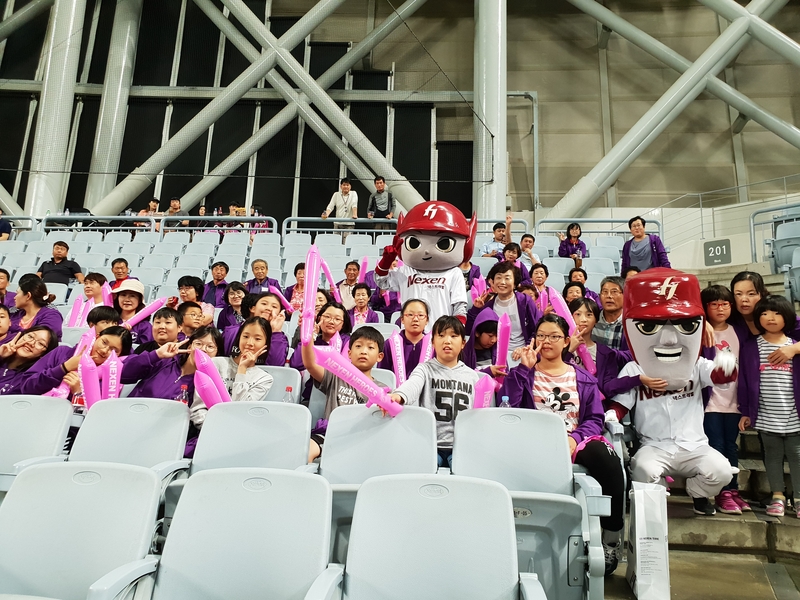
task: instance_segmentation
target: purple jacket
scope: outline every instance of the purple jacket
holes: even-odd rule
[[[366,323],[379,323],[383,321],[376,312],[369,308],[367,308]],[[355,325],[355,308],[348,310],[348,312],[352,324]]]
[[[30,369],[26,371],[18,371],[11,369],[6,366],[7,361],[0,361],[0,395],[21,394],[26,394],[39,395],[52,389],[53,385],[40,392],[38,387],[33,389],[30,384],[35,382],[37,378],[36,374],[31,373]]]
[[[487,321],[493,321],[497,322],[499,319],[498,315],[491,309],[484,309],[479,312],[471,329],[468,330],[469,334],[468,339],[462,351],[461,359],[464,364],[473,370],[477,368],[477,359],[475,347],[475,331],[478,326]],[[496,364],[497,356],[497,343],[492,348],[492,364]]]
[[[27,372],[27,378],[23,378],[22,384],[14,393],[41,395],[60,385],[65,375],[61,365],[75,355],[76,346],[59,346],[39,359]]]
[[[136,324],[131,330],[132,340],[133,344],[141,344],[153,341],[152,332],[152,325],[148,318]]]
[[[579,239],[576,245],[572,243],[569,238],[565,238],[560,244],[558,251],[558,256],[561,257],[570,258],[574,254],[578,254],[579,249],[583,258],[588,257],[588,250],[584,242]]]
[[[7,291],[4,296],[2,300],[2,304],[9,308],[15,308],[15,297],[16,293],[14,292]]]
[[[597,380],[580,367],[575,366],[577,385],[577,390],[580,401],[579,410],[579,425],[570,435],[578,443],[591,436],[601,435],[604,425],[604,413]],[[532,392],[536,371],[520,364],[510,370],[498,394],[501,397],[505,395],[509,397],[509,404],[513,407],[535,409],[536,405],[534,401]]]
[[[596,363],[597,371],[595,377],[598,382],[599,389],[604,399],[610,399],[619,394],[624,393],[640,385],[640,376],[619,377],[619,373],[625,365],[633,360],[631,352],[624,350],[616,350],[602,344],[596,344]]]
[[[289,342],[286,336],[283,332],[272,332],[270,340],[270,347],[265,360],[265,365],[274,366],[286,366],[286,359],[288,354]],[[230,355],[236,340],[241,324],[236,324],[226,328],[223,332],[224,351],[226,355]]]
[[[599,295],[595,292],[591,290],[585,288],[585,298],[593,300],[598,306],[602,311],[602,306],[601,301]]]
[[[219,330],[224,332],[227,327],[234,326],[238,327],[241,324],[236,321],[235,312],[231,306],[226,305],[219,314],[216,326]]]
[[[261,285],[255,278],[245,282],[244,285],[249,293],[258,294],[262,292],[262,286],[265,293],[269,291],[269,286],[274,286],[282,293],[281,287],[277,280],[267,277]]]
[[[517,302],[517,307],[526,344],[535,336],[536,327],[542,316],[540,311],[534,300],[526,294],[518,292],[514,292]],[[474,324],[481,310],[492,309],[494,307],[496,296],[493,296],[485,305],[484,309],[480,309],[473,306],[467,313],[466,330],[471,334],[474,329]]]
[[[58,340],[60,341],[62,336],[62,331],[63,317],[58,310],[50,307],[44,307],[39,310],[29,327],[40,326],[46,326],[52,329],[56,334]],[[20,322],[25,314],[21,310],[11,317],[12,327],[17,331],[21,331]]]
[[[216,286],[213,281],[213,280],[205,284],[203,296],[203,301],[213,305],[217,308],[224,308],[226,305],[224,301],[224,293],[228,283],[224,280],[217,285]]]
[[[409,341],[405,334],[405,330],[400,331],[403,344],[403,352],[406,370],[406,376],[407,378],[420,362],[422,346],[422,340],[415,344]],[[389,370],[394,372],[395,368],[391,343],[386,339],[384,347],[384,358],[378,363],[377,368]]]
[[[652,267],[659,267],[672,268],[667,255],[666,250],[658,235],[648,233],[651,247]],[[633,238],[624,243],[622,252],[621,269],[621,273],[625,271],[630,265],[630,249],[632,244]]]
[[[401,310],[402,306],[399,300],[399,293],[391,291],[389,291],[389,303],[388,306],[382,292],[379,288],[375,288],[369,302],[371,308],[383,315],[385,322],[389,322],[393,314]]]
[[[478,265],[472,264],[468,273],[467,278],[466,286],[468,290],[472,287],[475,279],[480,278],[482,274]],[[502,259],[502,254],[497,254],[498,260]]]
[[[181,375],[182,368],[179,362],[179,356],[168,359],[160,359],[155,351],[128,356],[123,363],[121,381],[124,385],[138,382],[128,397],[159,398],[171,400],[176,398],[180,395],[182,385],[187,385],[190,401],[194,394],[194,375]]]

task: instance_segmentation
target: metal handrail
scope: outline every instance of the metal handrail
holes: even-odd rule
[[[81,223],[85,221],[114,223],[115,222],[131,222],[131,227],[121,227],[118,225],[94,225],[86,227],[81,226],[80,231],[111,231],[124,229],[128,229],[142,231],[156,231],[156,218],[148,216],[94,216],[90,214],[80,214],[76,215],[48,215],[43,218],[40,226],[41,230],[75,230],[75,227],[71,227],[63,226],[62,223],[67,222]],[[145,222],[149,223],[148,227],[136,226],[133,223],[143,223]],[[48,223],[59,223],[55,225],[48,225]]]
[[[278,232],[278,225],[277,221],[274,217],[264,216],[253,217],[235,216],[226,215],[222,216],[207,215],[203,216],[186,216],[154,215],[154,218],[160,221],[165,226],[160,228],[162,241],[166,229],[170,227],[177,227],[178,222],[188,221],[190,225],[180,225],[180,231],[206,231],[212,229],[226,230],[235,228],[248,229],[245,227],[234,227],[246,223],[250,223],[261,224],[267,221],[270,225],[268,228],[259,230],[249,230],[253,232],[264,233],[274,233]],[[192,226],[192,223],[199,223],[204,221],[207,225]]]
[[[23,221],[30,222],[30,227],[15,227],[14,230],[17,231],[23,230],[28,231],[38,230],[39,224],[37,219],[33,217],[27,216],[3,215],[1,217],[8,221]]]
[[[360,218],[356,219],[338,218],[302,217],[289,217],[283,221],[282,230],[283,237],[288,233],[303,232],[315,234],[322,233],[343,232],[347,233],[352,232],[365,233],[373,235],[391,234],[396,231],[397,219],[372,219]],[[500,222],[505,222],[501,219],[479,219],[476,235],[491,234],[493,224]],[[355,224],[353,231],[339,229],[334,230],[332,225],[322,226],[328,223],[342,223]],[[511,223],[514,232],[514,225],[521,225],[523,231],[527,231],[528,223],[522,219],[514,219]],[[369,225],[379,225],[386,224],[391,225],[391,229],[384,229],[370,228]],[[481,225],[487,226],[483,229]]]
[[[800,203],[795,203],[793,204],[782,205],[778,207],[766,208],[754,211],[750,215],[750,236],[751,254],[752,262],[759,262],[757,258],[756,237],[755,225],[765,225],[769,224],[773,230],[772,235],[776,235],[774,228],[776,223],[774,219],[770,221],[764,221],[756,223],[756,219],[757,215],[779,212],[794,208],[800,208]]]
[[[625,235],[629,233],[628,228],[628,219],[596,218],[581,218],[575,220],[581,225],[582,233],[607,233]],[[535,229],[537,237],[540,233],[556,233],[556,230],[547,229],[541,232],[540,227],[543,223],[555,223],[562,224],[566,220],[562,218],[555,218],[551,219],[538,219]],[[594,228],[583,231],[583,224],[593,224],[596,223],[606,223],[624,225],[627,231],[621,231],[616,228]],[[663,226],[660,220],[652,219],[646,219],[646,226],[652,225],[656,226],[659,237],[664,238],[663,231]]]

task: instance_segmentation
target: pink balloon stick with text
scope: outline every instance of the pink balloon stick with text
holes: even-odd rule
[[[280,291],[274,286],[270,284],[269,288],[270,292],[276,295],[279,299],[285,310],[290,313],[294,312],[293,308]]]
[[[301,329],[301,340],[304,344],[308,343],[312,340],[315,322],[315,310],[317,290],[319,283],[321,260],[316,246],[312,245],[307,254],[305,265],[305,278],[304,301],[301,314],[302,318]]]

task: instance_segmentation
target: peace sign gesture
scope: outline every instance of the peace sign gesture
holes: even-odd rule
[[[521,364],[531,369],[535,366],[538,361],[538,357],[541,351],[542,345],[537,343],[534,337],[530,343],[530,344],[522,348],[522,354],[520,360]]]
[[[180,354],[186,354],[191,352],[191,348],[183,348],[183,346],[189,342],[189,337],[180,342],[169,342],[163,345],[156,350],[156,355],[160,358],[165,359],[172,358]]]
[[[20,332],[10,341],[0,346],[0,358],[4,359],[10,357],[16,352],[17,344],[22,334]]]
[[[243,351],[239,358],[239,370],[243,369],[245,370],[254,367],[257,361],[257,359],[268,351],[268,346],[265,346],[256,352],[248,351]]]

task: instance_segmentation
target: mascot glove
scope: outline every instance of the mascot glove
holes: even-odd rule
[[[397,250],[394,245],[389,245],[384,248],[383,254],[375,269],[377,275],[385,276],[388,272],[397,257]]]
[[[619,419],[616,411],[612,409],[606,411],[605,416],[605,422],[610,423],[608,422],[613,422],[618,423]]]

